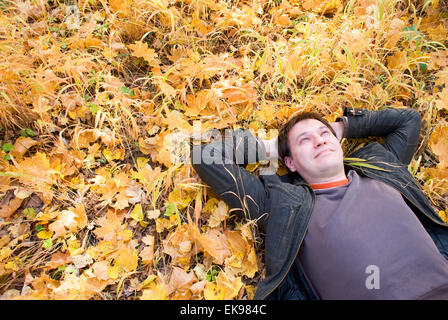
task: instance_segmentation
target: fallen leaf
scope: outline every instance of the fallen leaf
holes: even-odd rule
[[[133,56],[142,58],[149,63],[150,66],[158,66],[160,63],[158,59],[158,56],[154,49],[148,47],[148,45],[146,42],[136,41],[132,44],[128,45],[129,49],[131,49],[132,53]]]
[[[17,160],[23,157],[28,150],[29,149],[33,146],[39,144],[39,142],[29,137],[20,137],[15,141],[13,150],[11,150],[10,154],[14,156]]]
[[[134,221],[139,222],[143,220],[144,219],[144,215],[143,213],[141,204],[136,204],[130,214],[130,216]]]
[[[429,141],[429,146],[434,153],[438,156],[439,160],[438,168],[444,169],[448,167],[448,125],[439,124],[434,130],[431,135]]]
[[[0,205],[0,217],[4,218],[8,218],[15,213],[17,209],[22,205],[23,199],[16,197],[7,201],[6,202],[4,198],[2,202]]]

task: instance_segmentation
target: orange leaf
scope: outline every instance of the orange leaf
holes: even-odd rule
[[[39,142],[32,139],[33,138],[25,137],[19,137],[16,141],[13,149],[10,153],[16,160],[23,157],[27,150],[31,148],[33,146],[37,144],[39,144]]]
[[[4,203],[2,202],[1,206],[0,207],[0,217],[5,218],[7,218],[11,216],[21,205],[23,201],[23,199],[17,198],[16,197]]]
[[[212,229],[205,234],[200,236],[199,240],[200,244],[204,247],[204,250],[214,258],[213,262],[217,264],[221,264],[224,262],[225,258],[232,254],[231,252],[225,235],[216,229]]]
[[[404,70],[407,68],[407,55],[405,51],[399,51],[394,54],[394,55],[387,57],[387,65],[389,69]]]
[[[60,266],[71,263],[72,262],[72,258],[69,251],[66,251],[65,255],[64,253],[58,252],[52,255],[50,261],[46,263],[46,267],[47,267],[50,269],[58,268]]]
[[[429,145],[431,149],[439,158],[439,163],[438,167],[443,169],[448,167],[448,126],[439,124],[432,133],[429,140]]]
[[[160,64],[157,54],[154,49],[148,47],[148,45],[146,42],[136,41],[135,40],[134,44],[130,44],[128,47],[132,50],[132,55],[136,57],[140,57],[142,58],[149,63],[150,66],[157,66]]]

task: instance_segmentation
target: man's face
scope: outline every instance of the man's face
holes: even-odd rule
[[[299,122],[289,131],[288,136],[291,157],[285,157],[284,161],[290,171],[297,172],[309,183],[317,183],[330,182],[332,178],[339,176],[344,175],[343,156],[343,152],[339,140],[332,133],[329,128],[319,121],[314,119],[307,119]]]

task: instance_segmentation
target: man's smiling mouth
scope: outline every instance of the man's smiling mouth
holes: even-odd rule
[[[328,151],[332,152],[334,150],[328,149],[324,149],[326,150],[323,150],[318,153],[314,156],[314,159],[318,157],[324,153]]]

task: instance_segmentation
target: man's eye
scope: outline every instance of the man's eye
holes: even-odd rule
[[[303,138],[300,140],[300,144],[309,140],[309,138]]]
[[[327,131],[324,131],[323,130],[322,135],[328,134],[331,132]]]

